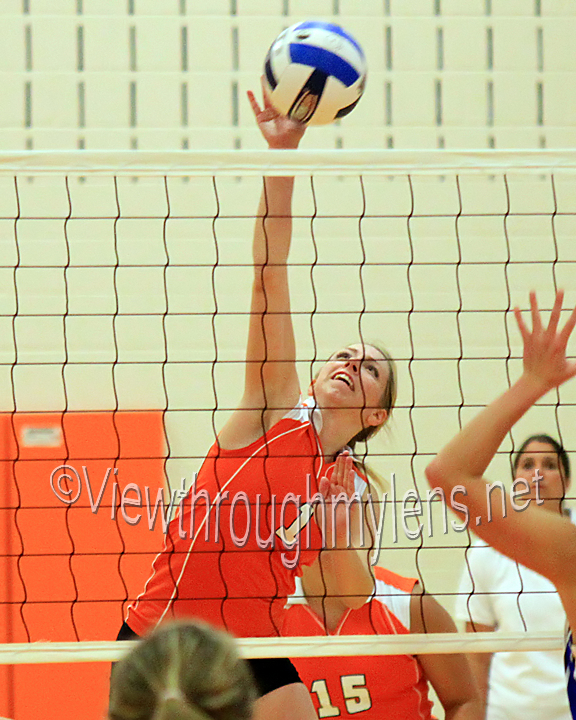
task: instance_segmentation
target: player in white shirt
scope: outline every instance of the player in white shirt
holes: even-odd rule
[[[467,632],[515,632],[564,631],[566,618],[557,590],[548,579],[517,563],[479,540],[466,555],[466,564],[463,570],[456,607],[456,619],[466,622]],[[486,720],[541,720],[542,707],[546,707],[547,720],[569,720],[570,712],[566,695],[563,652],[549,650],[526,652],[500,652],[496,654],[473,653],[469,655],[486,707]],[[570,462],[566,451],[558,441],[548,435],[539,434],[526,438],[513,458],[513,478],[524,477],[530,482],[537,468],[541,476],[538,499],[552,511],[569,516],[563,506],[562,498],[570,482]]]

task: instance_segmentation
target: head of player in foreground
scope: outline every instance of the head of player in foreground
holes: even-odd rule
[[[112,675],[109,710],[109,720],[249,720],[252,716],[252,706],[257,692],[247,663],[239,657],[234,640],[227,634],[202,623],[188,622],[161,626],[136,645],[115,667]]]

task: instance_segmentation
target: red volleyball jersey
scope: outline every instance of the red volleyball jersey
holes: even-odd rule
[[[260,439],[240,450],[224,450],[215,445],[211,448],[193,485],[168,528],[164,548],[154,561],[151,575],[143,592],[128,609],[126,621],[134,632],[141,635],[165,619],[195,617],[224,628],[240,637],[279,635],[286,597],[293,593],[299,565],[313,562],[321,546],[321,537],[309,504],[317,490],[317,481],[327,470],[312,419],[317,414],[309,400],[300,404],[277,423]],[[292,549],[281,538],[294,542]]]
[[[418,659],[411,655],[324,657],[298,658],[292,660],[310,692],[319,718],[336,717],[364,720],[431,720],[432,703],[428,697],[428,684]],[[289,636],[399,634],[409,633],[410,599],[416,580],[404,578],[382,568],[375,568],[376,584],[374,595],[362,608],[346,611],[336,630],[329,633],[322,619],[311,610],[304,599],[291,599],[283,624],[282,635]]]

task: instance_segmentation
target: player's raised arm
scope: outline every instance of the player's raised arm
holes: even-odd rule
[[[426,475],[431,487],[441,487],[449,498],[455,486],[461,486],[464,492],[457,497],[467,506],[472,530],[497,550],[550,579],[560,590],[567,577],[567,566],[576,567],[576,527],[557,513],[546,512],[532,503],[523,512],[515,511],[510,502],[507,503],[507,513],[503,513],[501,501],[489,502],[483,474],[504,438],[513,426],[543,395],[576,375],[576,363],[566,358],[567,343],[576,323],[576,308],[562,329],[558,328],[564,293],[558,291],[548,325],[544,328],[534,292],[530,294],[532,322],[532,330],[528,328],[519,311],[515,311],[524,346],[523,374],[507,391],[485,408],[461,430],[427,467]],[[576,573],[572,570],[572,584],[576,592]]]
[[[253,244],[254,273],[246,361],[244,392],[240,406],[220,435],[222,446],[243,446],[259,437],[297,402],[299,395],[299,385],[295,364],[295,345],[290,303],[287,263],[292,235],[292,200],[294,177],[265,177],[256,217]],[[296,149],[304,133],[304,125],[281,115],[270,103],[264,90],[264,107],[261,108],[253,93],[249,91],[248,96],[259,128],[270,149]]]

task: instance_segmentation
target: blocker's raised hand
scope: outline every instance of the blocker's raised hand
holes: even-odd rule
[[[516,319],[523,341],[524,349],[523,353],[524,375],[541,388],[542,393],[559,386],[576,375],[576,362],[568,360],[566,356],[567,343],[576,324],[576,307],[572,312],[568,320],[562,329],[558,330],[564,292],[560,289],[557,294],[547,327],[543,326],[535,292],[530,293],[532,329],[528,328],[518,308],[514,310]]]

